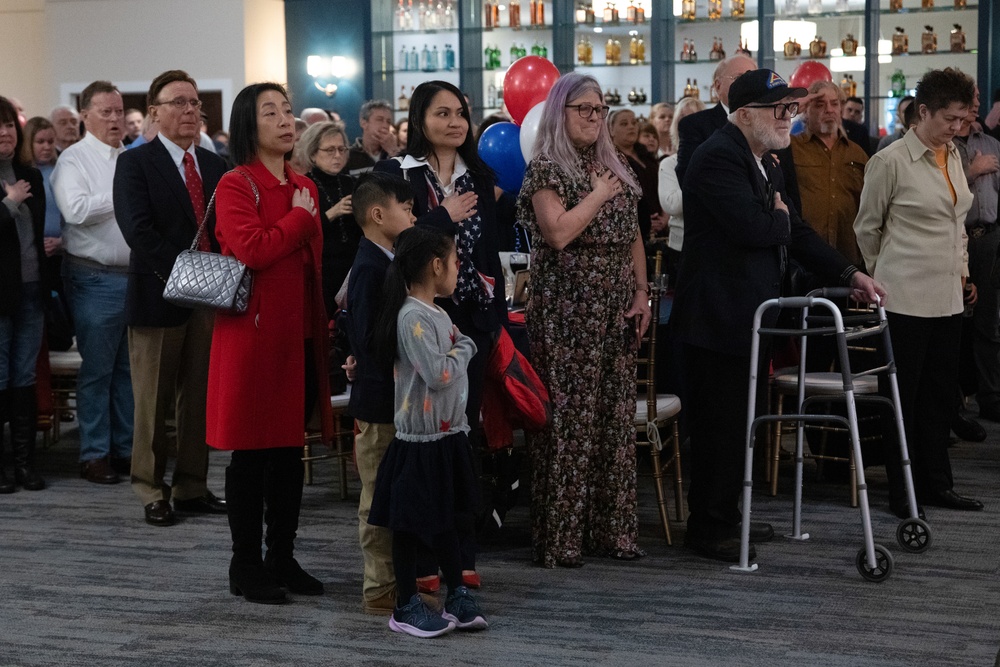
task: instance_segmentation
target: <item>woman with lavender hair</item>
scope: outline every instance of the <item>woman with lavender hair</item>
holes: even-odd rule
[[[645,256],[636,215],[641,190],[623,155],[615,149],[604,121],[609,112],[596,79],[572,72],[560,78],[549,93],[518,201],[518,217],[532,235],[531,292],[526,314],[533,363],[550,392],[553,411],[551,422],[533,441],[532,520],[534,559],[545,567],[581,567],[584,554],[631,560],[644,555],[637,543],[635,442],[632,425],[635,409],[635,362],[638,341],[650,323]]]

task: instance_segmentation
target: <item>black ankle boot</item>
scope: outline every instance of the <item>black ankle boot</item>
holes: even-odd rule
[[[7,478],[2,465],[3,453],[3,447],[5,434],[4,430],[8,417],[8,412],[9,390],[0,390],[0,494],[10,494],[16,492],[16,487],[13,481]]]
[[[275,453],[268,471],[264,487],[266,510],[265,514],[267,555],[264,562],[280,583],[293,593],[307,595],[321,595],[325,591],[322,582],[305,572],[293,557],[294,543],[298,525],[302,496],[304,470],[302,460],[302,448],[283,448]]]
[[[35,469],[34,460],[37,424],[37,414],[35,386],[19,387],[11,389],[11,403],[10,420],[15,482],[27,490],[41,490],[45,488],[45,483]]]
[[[227,511],[233,542],[233,555],[229,570],[229,580],[230,592],[234,595],[241,595],[249,602],[265,604],[280,604],[287,601],[285,593],[272,573],[265,568],[261,556],[261,542],[263,534],[263,505],[261,472],[252,457],[243,457],[236,453],[233,464],[226,468],[226,489]]]

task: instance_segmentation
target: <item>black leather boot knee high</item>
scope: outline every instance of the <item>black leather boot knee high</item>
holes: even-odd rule
[[[283,448],[276,451],[272,464],[267,470],[264,487],[266,508],[265,519],[267,530],[265,540],[267,551],[264,563],[283,586],[293,593],[307,595],[320,595],[325,591],[322,582],[305,572],[293,557],[294,541],[297,532],[303,489],[304,471],[301,448]]]
[[[15,482],[25,489],[34,491],[44,489],[46,484],[35,468],[35,449],[37,433],[37,409],[35,386],[11,388],[11,427]]]
[[[233,542],[233,554],[229,570],[230,592],[235,595],[242,595],[247,601],[265,604],[280,604],[287,601],[286,595],[279,585],[277,580],[264,566],[261,556],[261,544],[263,533],[262,465],[247,465],[237,462],[241,454],[258,454],[258,452],[239,453],[234,454],[234,461],[226,470],[226,489],[227,511]]]

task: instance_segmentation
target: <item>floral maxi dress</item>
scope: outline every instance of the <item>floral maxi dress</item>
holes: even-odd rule
[[[627,187],[601,207],[589,226],[561,252],[547,245],[540,233],[530,198],[539,190],[552,189],[569,211],[591,192],[590,172],[603,173],[607,168],[596,161],[592,147],[579,152],[584,177],[572,178],[546,156],[534,157],[527,169],[517,203],[518,218],[532,236],[531,286],[526,315],[532,362],[549,391],[552,404],[552,418],[548,427],[531,441],[533,559],[548,568],[586,554],[637,553],[636,466],[633,422],[636,402],[635,324],[623,316],[631,306],[635,285],[631,247],[638,231],[637,214],[638,194]]]

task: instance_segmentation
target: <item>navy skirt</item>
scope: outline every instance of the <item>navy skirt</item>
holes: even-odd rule
[[[479,489],[473,465],[471,445],[466,434],[462,431],[431,442],[412,442],[393,438],[379,466],[368,522],[373,525],[386,527],[394,531],[409,532],[427,538],[456,529],[456,515],[469,514],[479,506]]]

